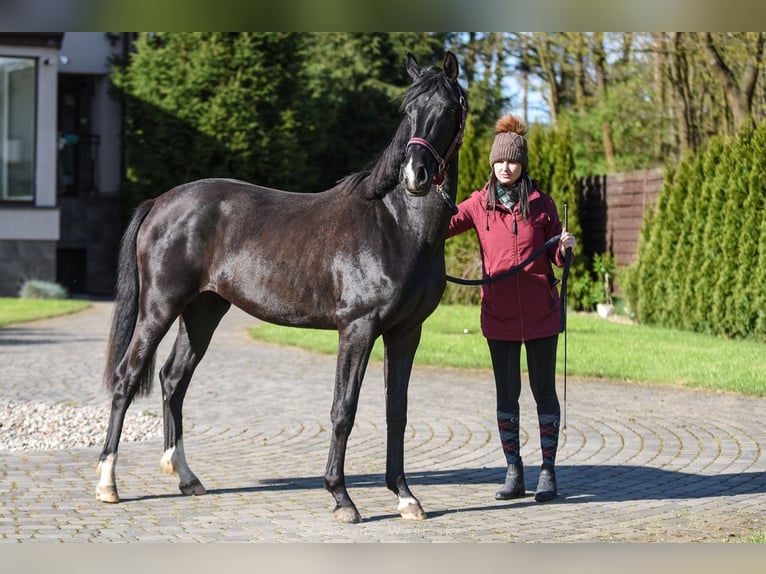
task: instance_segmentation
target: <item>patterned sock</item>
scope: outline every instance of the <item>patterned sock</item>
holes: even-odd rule
[[[508,465],[520,463],[519,416],[519,412],[508,413],[498,410],[497,415],[498,428],[503,451]]]
[[[542,453],[542,460],[543,464],[548,464],[553,465],[556,457],[558,444],[560,419],[560,412],[550,414],[538,413],[539,428],[540,434],[540,441]]]

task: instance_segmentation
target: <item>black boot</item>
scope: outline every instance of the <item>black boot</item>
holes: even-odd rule
[[[505,481],[501,490],[495,493],[495,500],[508,500],[525,496],[526,492],[524,483],[523,468],[523,464],[520,460],[518,463],[508,465]]]
[[[539,502],[545,502],[554,499],[557,495],[557,482],[553,465],[547,463],[542,465],[541,471],[539,477],[537,488],[535,495],[535,500]]]

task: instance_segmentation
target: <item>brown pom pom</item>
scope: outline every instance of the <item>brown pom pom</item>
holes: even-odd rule
[[[495,134],[511,132],[516,133],[522,136],[526,135],[527,131],[527,127],[521,118],[517,116],[509,114],[500,118],[497,122],[495,128]]]

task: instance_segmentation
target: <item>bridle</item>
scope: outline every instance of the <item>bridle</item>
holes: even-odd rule
[[[419,145],[426,148],[432,155],[436,161],[437,165],[437,169],[433,177],[433,185],[435,185],[437,191],[442,197],[455,215],[458,211],[456,204],[443,189],[446,176],[447,165],[458,153],[463,141],[463,136],[465,127],[467,112],[467,101],[462,87],[458,83],[454,83],[457,89],[459,102],[461,109],[461,115],[458,129],[453,139],[444,156],[440,155],[433,145],[423,138],[415,137],[410,138],[407,143],[407,148],[412,145]]]

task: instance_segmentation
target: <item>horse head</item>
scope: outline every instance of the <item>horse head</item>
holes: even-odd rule
[[[405,187],[410,194],[418,196],[427,194],[434,184],[441,187],[446,176],[446,170],[451,161],[456,159],[462,140],[467,110],[467,99],[457,80],[459,68],[455,55],[448,51],[445,56],[443,69],[433,66],[421,68],[412,54],[408,53],[406,69],[413,82],[401,106],[409,121],[410,134],[401,171]]]

